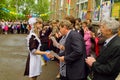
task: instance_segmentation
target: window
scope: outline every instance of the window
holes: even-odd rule
[[[63,1],[65,0],[61,0],[60,5],[60,7],[63,7]]]

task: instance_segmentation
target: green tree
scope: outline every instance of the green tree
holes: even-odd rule
[[[27,19],[28,18],[27,15],[37,14],[35,15],[40,16],[40,14],[44,14],[49,12],[49,0],[38,0],[38,1],[35,5],[35,0],[1,0],[0,3],[0,18],[3,19]],[[49,15],[45,15],[47,16],[41,16],[42,19],[47,20],[49,19]],[[5,12],[7,11],[2,10],[2,8],[6,8],[7,9],[11,11],[9,12]],[[9,13],[11,12],[18,13],[16,15],[14,14]]]

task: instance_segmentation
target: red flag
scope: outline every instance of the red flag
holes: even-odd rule
[[[70,4],[70,0],[66,0],[68,1],[68,4]]]

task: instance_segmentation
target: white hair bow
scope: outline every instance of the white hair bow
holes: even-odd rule
[[[36,23],[36,18],[30,18],[28,21],[29,24],[32,25],[35,23]]]

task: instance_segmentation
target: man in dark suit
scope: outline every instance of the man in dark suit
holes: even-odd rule
[[[99,56],[98,55],[97,59],[93,58],[94,57],[89,57],[86,59],[86,63],[90,66],[93,72],[93,80],[115,80],[118,75],[120,71],[120,67],[119,69],[120,65],[120,38],[117,33],[118,31],[119,26],[120,28],[120,23],[113,19],[108,19],[110,20],[105,20],[101,22],[100,29],[102,33],[102,35],[106,38],[105,43],[101,49]]]
[[[83,38],[80,34],[75,31],[72,31],[71,24],[68,20],[64,20],[60,22],[60,26],[59,26],[61,34],[66,37],[66,40],[64,46],[65,44],[65,51],[63,52],[63,56],[59,57],[59,59],[61,62],[65,62],[66,68],[66,75],[63,79],[62,77],[61,80],[86,80],[87,74],[85,59],[86,57],[86,53],[85,44]]]

